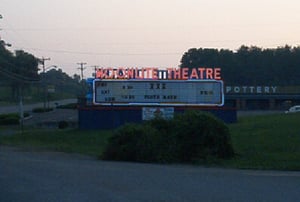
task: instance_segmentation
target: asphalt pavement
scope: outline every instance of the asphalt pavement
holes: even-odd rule
[[[23,122],[25,126],[39,127],[56,128],[58,127],[58,122],[61,121],[66,121],[69,123],[69,127],[77,127],[78,125],[78,110],[72,109],[59,109],[55,107],[58,105],[63,105],[71,103],[75,103],[78,101],[75,99],[67,99],[63,100],[53,101],[49,103],[49,107],[53,108],[54,110],[48,112],[42,113],[32,113],[33,108],[42,108],[44,103],[27,104],[23,106],[24,113],[25,112],[29,112],[30,116],[25,118]],[[15,113],[19,113],[19,106],[13,105],[9,105],[11,106],[1,106],[0,109],[0,114]],[[12,130],[0,131],[0,135],[15,134],[17,130],[13,129]]]
[[[85,201],[122,202],[141,201],[176,202],[203,201],[207,202],[214,201],[239,201],[290,202],[300,201],[300,172],[239,170],[199,167],[201,166],[140,164],[134,163],[101,161],[91,157],[74,154],[40,151],[40,152],[0,146],[0,202],[14,202],[67,201],[78,202]]]
[[[2,106],[0,108],[0,114],[14,113],[18,113],[20,111],[20,107],[18,104],[14,104],[16,105]],[[46,107],[56,108],[56,104],[61,105],[72,103],[77,103],[77,99],[66,99],[62,100],[52,101],[46,104]],[[40,108],[44,107],[44,103],[36,103],[34,104],[24,104],[23,107],[24,112],[30,112],[35,108]]]

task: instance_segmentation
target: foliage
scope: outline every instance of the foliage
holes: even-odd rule
[[[33,111],[31,112],[37,113],[41,113],[53,111],[53,108],[35,108],[31,110]]]
[[[91,155],[96,157],[100,153],[102,153],[108,139],[111,135],[111,131],[83,131],[75,129],[67,129],[63,130],[55,129],[39,129],[27,128],[25,127],[22,133],[16,131],[16,134],[12,135],[0,135],[0,145],[10,145],[17,146],[21,147],[25,149],[27,148],[31,149],[52,151],[71,152],[79,153],[84,154]],[[8,130],[9,131],[13,130],[12,127],[8,128],[1,128],[2,131]]]
[[[6,49],[4,43],[0,43],[0,85],[1,91],[6,91],[10,93],[4,95],[0,95],[0,100],[11,101],[15,101],[19,99],[19,95],[22,94],[25,98],[25,96],[30,97],[34,99],[34,101],[44,101],[46,95],[48,100],[51,98],[56,99],[73,98],[85,94],[87,86],[84,81],[80,81],[80,76],[76,75],[76,74],[72,77],[69,76],[60,69],[56,70],[52,69],[44,73],[38,74],[38,67],[41,61],[33,55],[22,50],[18,50],[13,53]],[[53,87],[56,91],[53,93],[47,93],[47,87],[49,86]],[[34,85],[38,83],[40,85]]]
[[[4,70],[8,70],[12,68],[13,64],[14,57],[12,53],[6,49],[4,43],[0,43],[0,76],[1,80],[0,81],[1,85],[8,82],[10,78],[8,76],[6,71]]]
[[[137,152],[138,152],[136,146],[138,142],[139,136],[143,134],[144,132],[142,127],[138,125],[132,124],[126,124],[114,133],[114,134],[109,140],[109,144],[106,149],[103,155],[103,159],[123,160],[132,161],[136,160]]]
[[[178,116],[171,120],[156,119],[146,122],[142,125],[134,124],[129,124],[119,128],[111,138],[107,147],[103,155],[103,159],[128,161],[149,162],[194,162],[205,159],[209,157],[224,158],[228,158],[233,156],[233,148],[231,148],[229,131],[225,124],[214,117],[207,114],[195,112],[189,112]]]
[[[181,161],[186,161],[188,162],[200,159],[204,159],[208,157],[212,156],[220,158],[228,158],[233,156],[233,149],[231,145],[229,130],[227,126],[221,121],[209,114],[205,113],[199,113],[194,111],[190,111],[177,117],[174,121],[176,137],[178,138],[177,142],[178,142],[180,149],[180,157]]]
[[[19,116],[16,114],[1,114],[0,117],[0,125],[14,125],[19,124]]]
[[[12,96],[15,99],[17,99],[20,93],[25,89],[29,88],[31,83],[36,82],[39,80],[38,70],[39,60],[31,54],[23,51],[24,50],[18,50],[12,53],[6,49],[2,42],[0,45],[0,76],[2,85],[6,85],[10,87]]]
[[[85,93],[86,91],[86,86],[85,82],[78,80],[78,75],[74,74],[73,78],[71,77],[60,69],[51,69],[45,73],[41,73],[42,78],[44,78],[47,85],[51,85],[55,88],[55,93],[59,93],[60,94],[65,93],[72,94],[74,98]]]
[[[59,105],[55,108],[62,109],[77,109],[77,105],[79,104],[75,103],[71,103],[69,104],[63,105]]]
[[[19,114],[15,113],[11,113],[9,114],[0,114],[0,125],[15,125],[19,124],[19,118],[20,120]],[[27,117],[30,115],[28,113],[23,113],[25,114],[22,116]]]
[[[253,46],[249,47],[245,46],[241,46],[236,52],[224,49],[219,50],[215,49],[208,49],[198,48],[200,49],[193,48],[184,53],[181,60],[181,67],[196,68],[204,66],[211,67],[222,67],[222,77],[227,85],[274,85],[274,83],[277,85],[300,85],[299,76],[300,78],[300,47],[291,47],[289,46],[279,47],[275,49],[264,49]]]
[[[59,121],[58,126],[59,129],[64,129],[68,127],[69,125],[70,124],[66,121]]]

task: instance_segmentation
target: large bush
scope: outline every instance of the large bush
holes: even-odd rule
[[[64,121],[59,121],[58,124],[58,128],[60,129],[64,129],[68,127],[69,125],[69,123],[68,122],[63,120]]]
[[[41,113],[53,111],[53,108],[35,108],[31,111],[34,113]]]
[[[15,125],[19,124],[19,120],[20,120],[19,114],[15,113],[11,113],[9,114],[0,114],[0,125]],[[28,113],[23,113],[25,114],[22,116],[27,117],[30,115]]]
[[[15,125],[19,124],[19,116],[16,114],[6,114],[4,115],[0,115],[0,125]]]
[[[136,161],[141,162],[160,162],[164,163],[171,162],[195,162],[199,160],[213,157],[220,158],[227,158],[232,157],[234,153],[230,141],[230,135],[227,126],[221,121],[209,114],[197,112],[187,112],[177,116],[171,120],[165,120],[160,118],[151,120],[141,124],[128,124],[118,129],[110,139],[104,152],[102,158],[108,160]]]
[[[202,113],[190,111],[177,117],[173,120],[174,127],[174,131],[179,146],[179,150],[180,160],[189,162],[196,161],[200,159],[204,159],[211,156],[221,158],[228,158],[234,155],[233,149],[231,145],[229,129],[222,121],[207,113]]]

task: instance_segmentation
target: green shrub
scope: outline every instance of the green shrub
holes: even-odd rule
[[[0,117],[0,125],[15,125],[19,124],[19,119],[20,119],[18,114],[16,113],[13,113],[9,114],[1,114]]]
[[[104,152],[102,158],[106,160],[111,160],[130,161],[136,161],[137,157],[137,144],[139,136],[143,133],[143,127],[139,125],[133,124],[127,124],[117,129],[119,130],[115,131],[113,136],[109,139],[109,143]]]
[[[68,127],[69,125],[70,124],[66,121],[59,121],[58,126],[59,129],[64,129]]]
[[[156,132],[152,137],[155,143],[154,143],[156,147],[155,148],[156,152],[155,153],[155,158],[154,158],[156,162],[164,163],[179,162],[179,158],[178,154],[179,154],[177,138],[176,137],[176,133],[174,133],[174,129],[173,122],[172,120],[166,120],[162,118],[157,118],[149,121],[144,124],[147,125],[151,128],[151,127],[154,128]]]
[[[196,112],[187,112],[177,116],[171,120],[165,120],[161,118],[154,119],[141,124],[128,124],[121,127],[116,131],[110,139],[102,157],[106,160],[136,161],[141,162],[158,162],[162,163],[181,162],[197,162],[197,161],[213,157],[218,158],[231,158],[234,154],[230,141],[230,135],[227,126],[221,121],[209,114]]]
[[[64,105],[59,105],[55,108],[62,109],[77,109],[78,106],[77,105],[79,104],[75,103],[72,103]]]
[[[180,161],[187,162],[191,162],[196,161],[200,159],[205,159],[211,156],[219,158],[227,158],[232,157],[234,153],[233,148],[230,142],[230,135],[228,127],[221,121],[213,116],[207,113],[201,113],[193,111],[188,111],[182,115],[178,116],[173,120],[174,128],[174,133],[176,133],[177,142],[179,146],[179,151]]]
[[[49,112],[53,110],[53,108],[35,108],[31,111],[35,113],[40,113]]]

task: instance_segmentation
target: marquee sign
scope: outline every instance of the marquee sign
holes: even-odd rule
[[[223,82],[219,80],[152,80],[146,79],[138,80],[134,79],[124,80],[107,80],[95,79],[93,83],[93,103],[96,105],[138,105],[143,106],[147,105],[170,106],[222,106],[224,102]]]

